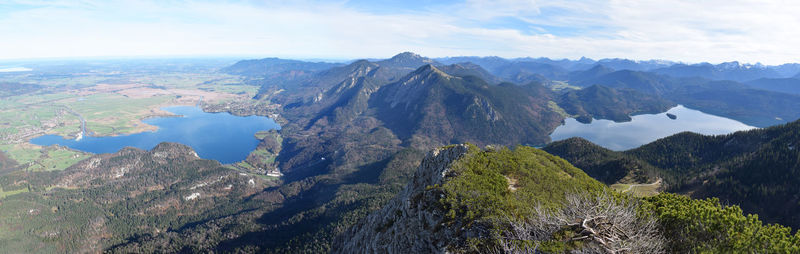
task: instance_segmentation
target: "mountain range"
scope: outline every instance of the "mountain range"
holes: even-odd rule
[[[609,60],[599,65],[584,58],[584,65],[566,62],[539,70],[559,70],[539,75],[527,84],[508,79],[530,67],[539,68],[548,63],[520,64],[519,72],[495,72],[511,61],[499,58],[483,58],[471,63],[465,58],[427,60],[405,53],[389,59],[399,60],[407,57],[420,66],[404,75],[398,75],[409,68],[393,65],[381,65],[382,61],[359,61],[316,74],[319,81],[295,86],[266,86],[261,89],[268,95],[279,89],[286,90],[269,98],[283,105],[282,117],[288,119],[281,132],[284,137],[284,149],[278,157],[286,181],[326,187],[311,187],[297,203],[312,203],[298,210],[315,211],[314,219],[304,219],[285,225],[295,227],[311,227],[309,223],[323,223],[322,229],[315,227],[314,233],[295,234],[288,245],[261,245],[266,248],[330,248],[330,245],[309,244],[312,239],[328,239],[343,232],[343,227],[333,225],[352,225],[355,221],[347,218],[344,207],[356,203],[386,202],[392,195],[374,189],[384,189],[387,174],[396,176],[395,180],[410,179],[415,164],[406,164],[402,170],[388,170],[386,163],[396,163],[406,156],[418,157],[429,149],[449,144],[467,142],[483,145],[543,144],[548,142],[547,136],[564,118],[628,120],[631,114],[663,112],[678,103],[761,126],[788,121],[774,118],[789,119],[800,117],[795,95],[757,89],[735,81],[717,81],[702,77],[680,78],[647,71],[665,67],[663,62],[652,62],[636,71],[625,69],[625,64],[634,65],[635,61]],[[674,183],[660,168],[634,157],[616,155],[602,158],[605,164],[584,170],[606,183],[646,183],[663,177],[667,187]],[[599,172],[618,167],[634,167],[639,170],[595,174],[592,169]],[[338,187],[339,192],[319,198],[319,190]],[[371,189],[371,195],[354,195],[353,189]],[[311,94],[294,89],[305,86],[313,87],[315,92]],[[358,66],[372,66],[369,71],[352,71]],[[264,232],[257,235],[276,237],[272,233]],[[367,211],[373,211],[381,206],[368,206]],[[551,80],[544,75],[565,79]],[[396,192],[403,185],[392,185]],[[607,67],[608,62],[621,69]],[[378,75],[378,73],[398,73],[394,75]],[[576,162],[577,167],[584,169],[585,165]]]
[[[272,146],[280,147],[275,163],[284,174],[279,180],[226,167],[214,161],[204,160],[184,145],[164,143],[149,151],[127,148],[116,153],[95,155],[61,172],[17,172],[0,177],[2,186],[13,186],[12,191],[27,191],[2,200],[0,211],[10,202],[46,204],[29,211],[3,211],[26,220],[6,220],[31,237],[0,243],[21,251],[37,248],[43,252],[329,252],[377,251],[476,252],[535,245],[538,250],[560,252],[617,248],[588,230],[609,221],[577,214],[568,207],[595,203],[598,208],[620,203],[630,223],[629,228],[648,237],[642,252],[800,251],[800,235],[781,225],[764,225],[761,220],[798,228],[798,163],[800,96],[791,92],[792,83],[771,84],[800,72],[797,65],[766,66],[729,63],[715,65],[609,59],[556,60],[541,58],[458,57],[433,59],[406,52],[384,60],[358,60],[347,63],[318,63],[278,59],[244,60],[221,70],[260,87],[255,99],[268,101],[276,106],[282,125]],[[567,118],[629,121],[634,114],[663,112],[679,104],[762,127],[777,126],[720,136],[680,133],[626,152],[612,151],[577,138],[551,143],[548,135]],[[670,194],[644,198],[616,193],[606,185],[657,183],[663,191],[685,194],[696,199]],[[514,227],[542,230],[540,236],[502,243],[516,233]],[[744,213],[759,213],[758,219]]]

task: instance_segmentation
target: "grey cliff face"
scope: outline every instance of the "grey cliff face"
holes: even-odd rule
[[[438,184],[443,184],[449,178],[454,176],[449,166],[468,152],[468,147],[464,145],[455,145],[433,150],[423,159],[413,178],[406,188],[391,200],[380,210],[374,212],[338,237],[333,245],[333,253],[445,253],[448,246],[457,233],[448,229],[442,223],[444,216],[444,211],[437,204],[444,194],[426,187]]]

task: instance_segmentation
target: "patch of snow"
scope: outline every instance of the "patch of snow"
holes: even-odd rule
[[[185,200],[190,201],[188,200],[193,200],[199,197],[200,197],[200,193],[196,192],[188,196],[184,197]]]

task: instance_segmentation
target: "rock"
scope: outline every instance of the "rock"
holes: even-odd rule
[[[444,210],[436,205],[443,194],[439,190],[427,188],[437,184],[441,185],[454,175],[449,166],[466,154],[469,149],[467,145],[453,145],[430,151],[422,161],[413,178],[406,188],[391,200],[379,211],[374,212],[342,234],[334,242],[333,253],[445,253],[450,242],[464,232],[456,232],[443,227]]]
[[[673,114],[670,113],[666,113],[666,116],[669,118],[673,120],[677,119],[677,116]]]

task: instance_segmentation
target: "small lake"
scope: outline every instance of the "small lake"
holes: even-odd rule
[[[565,119],[565,124],[558,126],[550,136],[553,141],[562,140],[573,137],[581,137],[609,149],[620,151],[635,148],[667,136],[686,131],[709,135],[727,134],[737,131],[757,128],[728,118],[708,114],[679,105],[664,113],[656,114],[645,114],[632,116],[632,121],[619,123],[608,120],[599,120],[595,119],[589,124],[583,124],[572,118]],[[674,120],[667,116],[667,113],[677,116]]]
[[[159,127],[157,131],[120,136],[100,137],[86,136],[79,140],[68,139],[55,135],[47,135],[32,139],[31,143],[44,146],[56,144],[91,153],[112,153],[129,146],[147,150],[151,149],[161,142],[174,142],[184,144],[193,148],[201,158],[218,160],[222,163],[234,163],[245,159],[251,151],[255,149],[259,141],[253,135],[258,131],[276,129],[280,129],[279,125],[269,118],[261,116],[240,117],[225,113],[204,113],[200,108],[191,106],[175,106],[162,109],[183,117],[164,117],[148,119],[142,122]]]

